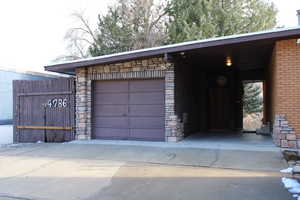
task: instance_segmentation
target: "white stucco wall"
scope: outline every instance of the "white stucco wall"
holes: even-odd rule
[[[11,125],[0,125],[0,145],[3,144],[9,144],[13,143],[13,126]]]

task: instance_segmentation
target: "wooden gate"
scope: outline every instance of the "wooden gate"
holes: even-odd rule
[[[75,135],[75,84],[74,79],[68,78],[59,78],[61,79],[47,80],[17,80],[13,82],[13,90],[14,130],[14,142],[35,142],[39,141],[48,142],[61,142],[73,140]]]

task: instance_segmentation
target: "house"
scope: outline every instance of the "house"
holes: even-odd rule
[[[279,147],[298,148],[297,141],[300,137],[300,46],[298,38],[300,38],[300,26],[246,34],[236,35],[182,43],[90,58],[45,66],[46,71],[75,74],[76,78],[76,138],[85,140],[94,139],[127,139],[176,142],[195,132],[206,134],[210,132],[220,132],[224,134],[241,131],[243,127],[242,99],[243,95],[243,82],[263,81],[264,109],[263,124],[271,124],[273,128],[273,140]]]
[[[12,129],[13,109],[13,80],[47,80],[59,77],[58,75],[52,75],[48,73],[43,73],[21,70],[17,69],[0,67],[0,97],[1,101],[0,106],[0,128],[1,132],[0,139],[0,144],[9,143],[13,142],[12,141]]]

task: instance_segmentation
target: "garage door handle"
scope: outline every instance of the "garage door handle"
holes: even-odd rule
[[[128,115],[126,114],[121,115],[124,116],[124,117]]]

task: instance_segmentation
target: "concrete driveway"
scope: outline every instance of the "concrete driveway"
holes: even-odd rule
[[[223,200],[233,199],[240,200],[285,200],[292,199],[291,195],[283,188],[278,170],[287,167],[279,152],[273,151],[263,152],[191,148],[177,148],[173,147],[167,148],[158,147],[94,144],[29,144],[4,147],[0,147],[0,199],[43,200],[51,199],[60,200],[76,199],[91,200],[141,200],[156,199]]]

